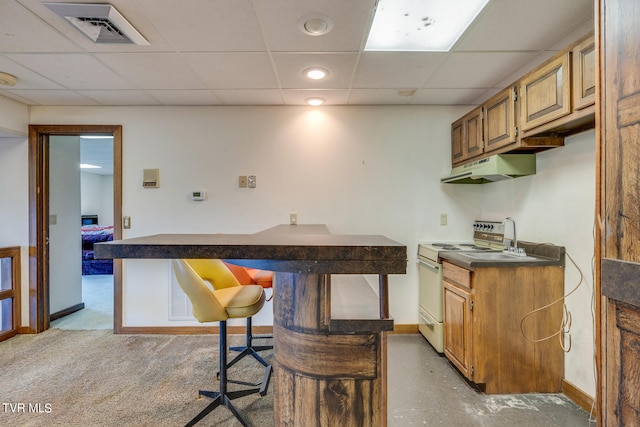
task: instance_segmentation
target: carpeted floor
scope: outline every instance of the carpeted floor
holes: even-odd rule
[[[19,335],[0,344],[0,426],[40,426],[44,427],[95,426],[103,427],[182,426],[208,404],[209,399],[198,397],[198,389],[217,389],[215,378],[218,349],[216,336],[198,335],[115,335],[109,330],[69,330],[51,329],[38,335]],[[561,394],[487,395],[474,391],[460,376],[420,335],[389,335],[388,406],[388,427],[426,426],[487,427],[592,426],[589,415]],[[254,427],[273,427],[273,393],[272,386],[267,396],[253,395],[237,400],[237,407]],[[232,368],[232,378],[260,382],[263,372],[260,365],[249,358]],[[240,425],[225,408],[215,410],[201,421],[197,426],[236,427]],[[229,344],[240,345],[244,337],[232,334]],[[271,352],[263,352],[269,361],[273,358]]]
[[[113,335],[112,331],[74,331],[51,329],[41,334],[18,336],[0,344],[0,365],[2,369],[0,388],[0,426],[112,426],[116,427],[139,426],[182,426],[207,405],[210,399],[198,397],[198,389],[217,390],[214,368],[218,362],[217,337],[208,336],[130,335]],[[262,397],[255,395],[242,398],[240,405],[243,414],[255,427],[272,426],[272,394]],[[259,382],[264,372],[255,361],[246,358],[230,370],[231,378]],[[200,425],[207,426],[234,427],[238,425],[225,407],[207,416]],[[232,336],[229,345],[241,345],[243,336]],[[268,360],[271,354],[264,352]]]

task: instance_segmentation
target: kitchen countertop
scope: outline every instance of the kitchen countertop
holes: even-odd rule
[[[525,249],[527,256],[521,257],[515,255],[495,256],[503,252],[485,252],[445,251],[440,253],[440,258],[448,261],[458,266],[472,271],[479,268],[507,268],[541,266],[564,266],[565,262],[565,247],[544,243],[542,244],[522,241],[518,241],[518,247]]]

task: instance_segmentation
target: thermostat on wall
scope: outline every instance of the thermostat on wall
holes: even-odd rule
[[[193,201],[202,201],[206,199],[206,192],[199,190],[195,191],[193,191],[191,196]]]

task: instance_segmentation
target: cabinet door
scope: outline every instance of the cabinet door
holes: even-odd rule
[[[451,140],[452,164],[456,164],[466,159],[466,152],[465,147],[463,143],[463,118],[462,118],[452,123]]]
[[[481,155],[483,152],[483,135],[482,116],[483,118],[482,107],[475,109],[465,116],[463,123],[464,125],[464,133],[465,137],[463,140],[466,146],[467,156],[468,159]]]
[[[489,152],[506,146],[516,142],[515,94],[515,88],[510,87],[502,91],[484,103],[484,120],[485,152]]]
[[[570,52],[566,52],[521,79],[520,90],[521,129],[525,131],[567,115],[571,112],[570,59]]]
[[[582,109],[595,103],[596,76],[595,69],[595,39],[592,37],[579,44],[574,48],[572,57],[573,65],[572,69],[573,99],[574,110]]]
[[[470,298],[469,293],[447,282],[443,282],[444,286],[444,318],[443,322],[444,326],[444,354],[467,378],[472,379],[472,372],[470,368],[471,341],[470,336],[471,329]]]
[[[483,152],[483,131],[482,122],[483,112],[482,107],[478,107],[473,110],[452,124],[452,164],[456,165],[468,159],[481,155]]]

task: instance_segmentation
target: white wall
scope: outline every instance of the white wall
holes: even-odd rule
[[[582,272],[582,282],[577,290],[565,299],[565,303],[571,315],[571,349],[565,356],[565,378],[584,391],[595,397],[594,356],[594,320],[591,309],[593,300],[593,281],[592,260],[594,253],[594,238],[593,234],[595,203],[595,135],[594,130],[566,138],[564,147],[537,154],[537,175],[483,185],[483,218],[501,220],[508,215],[516,220],[518,239],[536,242],[547,242],[563,246],[576,263],[581,272],[567,258],[565,270],[565,292],[569,293],[579,284]]]
[[[104,175],[85,172],[81,172],[81,215],[98,215],[99,225],[104,226],[113,225],[113,175]]]
[[[567,356],[566,379],[593,396],[591,317],[587,286],[592,286],[588,271],[593,243],[591,236],[595,166],[593,131],[570,138],[565,146],[538,155],[538,175],[485,185],[440,185],[439,178],[450,171],[450,123],[471,108],[459,107],[390,106],[382,107],[325,107],[317,109],[302,107],[32,107],[31,123],[65,124],[123,124],[123,214],[132,217],[132,229],[123,231],[125,238],[158,233],[254,232],[288,221],[290,211],[298,212],[300,223],[325,223],[335,233],[379,233],[408,245],[408,274],[390,276],[391,313],[398,324],[417,324],[417,272],[415,254],[418,240],[469,240],[474,219],[501,219],[509,215],[517,220],[519,238],[532,241],[549,241],[566,246],[584,270],[589,282],[567,301],[573,316],[573,348]],[[124,264],[124,326],[153,326],[195,324],[168,320],[169,263],[162,260],[127,260]],[[143,189],[141,185],[143,168],[160,168],[160,189]],[[257,175],[257,189],[239,189],[237,183],[239,175]],[[189,200],[191,190],[207,190],[209,199],[201,203]],[[567,267],[567,288],[571,287],[576,275]],[[448,214],[448,226],[439,226],[440,213]],[[269,324],[270,317],[257,319],[255,324]]]
[[[53,314],[82,303],[81,269],[81,248],[80,181],[80,139],[76,136],[51,136],[49,147],[49,189],[50,193],[49,214],[50,219],[55,217],[55,221],[50,220],[49,227],[49,292],[50,302],[49,311]]]
[[[21,246],[21,280],[22,286],[21,301],[28,301],[29,284],[28,267],[28,145],[27,139],[29,119],[29,110],[27,106],[1,96],[0,97],[0,139],[0,247]],[[22,325],[28,325],[28,310],[23,307],[22,312]]]

